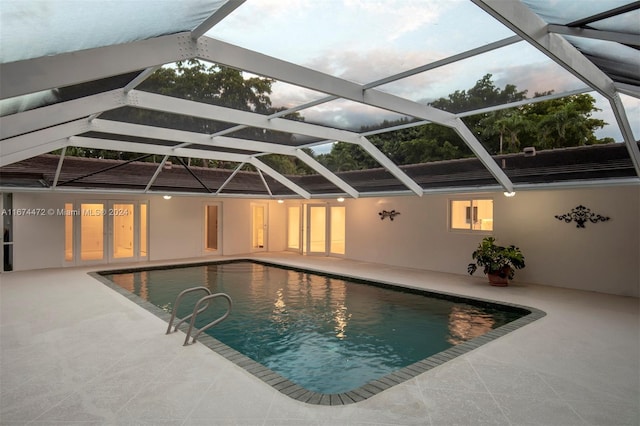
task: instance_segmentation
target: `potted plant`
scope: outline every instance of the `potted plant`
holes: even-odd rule
[[[472,253],[472,258],[477,262],[468,264],[467,272],[471,275],[476,271],[478,267],[482,267],[485,274],[487,274],[490,284],[498,286],[504,286],[508,285],[508,280],[513,279],[516,269],[521,269],[525,267],[524,256],[518,247],[511,245],[506,247],[495,244],[495,238],[489,236],[484,238],[479,244],[477,249]]]

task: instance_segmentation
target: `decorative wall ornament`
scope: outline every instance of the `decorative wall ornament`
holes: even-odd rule
[[[610,220],[610,218],[608,217],[593,213],[590,209],[582,205],[578,205],[578,206],[574,208],[568,213],[561,215],[554,215],[559,220],[563,220],[567,223],[574,221],[576,222],[576,228],[585,228],[585,224],[588,220],[593,223],[602,222]]]
[[[400,214],[401,213],[394,210],[389,211],[383,210],[382,211],[378,213],[381,219],[382,220],[383,220],[387,217],[392,221],[394,220],[395,216],[400,215]]]

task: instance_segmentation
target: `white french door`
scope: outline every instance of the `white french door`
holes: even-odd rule
[[[345,242],[346,226],[346,208],[343,206],[334,206],[315,204],[308,204],[305,218],[306,230],[306,243],[305,250],[307,254],[314,255],[344,255],[346,246]]]
[[[148,260],[148,202],[115,201],[83,201],[76,203],[65,203],[65,243],[64,258],[67,263],[81,265]]]

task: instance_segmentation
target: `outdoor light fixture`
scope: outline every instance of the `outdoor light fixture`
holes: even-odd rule
[[[517,194],[514,192],[504,192],[504,196],[507,197],[513,197]]]
[[[344,202],[345,198],[343,197],[338,197],[337,200],[339,202]]]
[[[162,197],[166,200],[169,200],[173,197],[169,195],[165,195]]]
[[[281,204],[285,202],[281,199],[279,199],[278,198],[277,203]]]

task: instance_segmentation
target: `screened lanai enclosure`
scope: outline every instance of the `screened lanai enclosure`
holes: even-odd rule
[[[0,187],[1,191],[116,191],[128,193],[208,193],[226,197],[293,198],[351,197],[484,190],[512,192],[522,189],[607,184],[639,184],[640,158],[637,141],[640,130],[640,1],[612,0],[331,1],[307,2],[212,0],[166,1],[0,0],[0,92],[1,96]],[[587,112],[595,134],[590,137],[570,129],[572,106],[587,94],[594,107]],[[533,130],[521,122],[523,114],[539,114],[543,108],[549,123]],[[565,138],[569,141],[560,145],[544,142]]]

